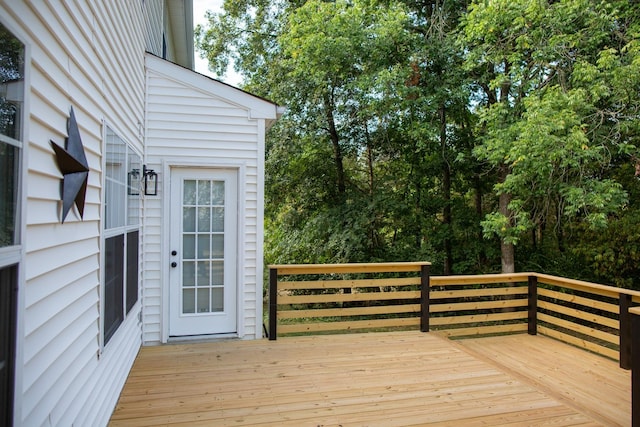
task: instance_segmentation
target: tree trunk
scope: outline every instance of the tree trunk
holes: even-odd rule
[[[503,239],[501,239],[501,255],[502,273],[511,273],[515,272],[515,249],[513,243],[505,243]],[[510,212],[508,206],[512,198],[511,194],[502,193],[499,197],[499,212],[509,219],[507,227],[511,228],[513,226]],[[508,103],[508,98],[511,87],[511,81],[507,79],[501,83],[500,98],[500,103]],[[504,182],[509,172],[509,167],[503,164],[500,168],[500,182]],[[504,74],[509,76],[509,71],[512,65],[506,60],[504,64],[505,70]]]
[[[483,196],[481,177],[480,173],[475,173],[473,178],[474,182],[475,192],[474,202],[477,218],[478,224],[477,228],[478,232],[477,237],[478,242],[483,242],[484,237],[482,228],[480,222],[483,217],[483,208],[482,204]],[[478,256],[478,264],[483,267],[487,261],[486,253],[484,249],[484,245],[480,245],[480,250]]]
[[[515,273],[515,246],[511,243],[507,243],[501,238],[501,257],[502,273]],[[499,197],[499,212],[509,219],[508,228],[512,227],[510,211],[509,212],[508,206],[511,200],[511,194],[507,193],[501,193]],[[508,168],[504,165],[502,165],[500,173],[500,181],[504,182],[508,173]]]
[[[442,188],[444,201],[443,214],[443,222],[445,230],[445,236],[443,242],[445,255],[444,264],[444,275],[451,275],[453,262],[451,236],[452,229],[451,194],[451,169],[447,158],[446,147],[446,112],[444,104],[441,104],[439,108],[440,130],[440,137],[442,160],[442,169],[443,177]]]
[[[346,183],[341,149],[339,137],[335,124],[335,121],[333,113],[333,106],[329,94],[325,94],[324,99],[324,106],[329,134],[333,147],[334,157],[334,161],[336,169],[338,194],[342,196],[346,191]]]

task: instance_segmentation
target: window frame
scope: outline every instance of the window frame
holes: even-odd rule
[[[26,201],[26,186],[28,170],[26,162],[26,150],[29,139],[29,126],[27,126],[29,115],[29,99],[30,75],[31,48],[28,42],[28,38],[20,28],[5,20],[0,15],[0,23],[22,46],[22,83],[19,89],[21,107],[17,117],[19,121],[17,127],[19,140],[0,133],[0,141],[17,149],[15,161],[16,170],[14,174],[15,182],[14,243],[0,248],[0,274],[5,277],[12,276],[11,300],[7,306],[11,309],[9,330],[12,334],[9,351],[13,363],[10,367],[10,379],[7,390],[9,394],[7,401],[3,403],[7,405],[8,413],[6,414],[9,422],[19,423],[22,404],[22,394],[19,388],[23,374],[23,366],[16,362],[22,358],[23,346],[20,338],[24,320],[24,292],[22,292],[24,277],[23,261],[25,257],[25,249],[23,239],[25,235],[26,223],[26,212],[24,208]]]
[[[19,139],[15,139],[0,132],[0,142],[17,148],[17,155],[15,161],[16,168],[19,169],[15,173],[15,185],[16,191],[15,198],[14,227],[14,244],[3,247],[0,247],[0,268],[8,267],[18,263],[23,259],[22,250],[22,239],[24,222],[22,216],[24,175],[26,170],[24,162],[25,162],[24,149],[25,145],[23,141],[26,140],[26,128],[25,123],[27,104],[26,98],[27,94],[26,87],[28,79],[28,63],[29,54],[28,47],[22,38],[17,35],[16,31],[4,22],[0,22],[1,25],[17,40],[22,44],[22,53],[23,57],[22,72],[21,103],[21,107],[18,115],[19,119]]]
[[[135,190],[127,172],[132,165],[137,165],[137,169],[141,170],[143,156],[112,126],[108,122],[103,122],[103,193],[102,197],[101,270],[101,292],[100,341],[102,351],[106,348],[128,318],[135,312],[134,308],[140,303],[140,278],[141,274],[140,261],[140,249],[142,221],[141,210],[142,203],[141,192]],[[122,267],[120,278],[122,287],[113,293],[121,302],[121,307],[116,309],[121,318],[117,318],[115,323],[107,324],[107,305],[108,293],[113,289],[107,289],[107,268],[113,264],[111,260],[107,259],[108,245],[112,243],[112,239],[121,240],[122,248],[116,254],[122,258],[115,259],[117,268]],[[113,138],[117,139],[118,144],[122,144],[123,152],[124,175],[118,180],[108,174],[110,170],[108,148]],[[122,196],[123,200],[116,200],[117,212],[122,213],[121,222],[113,223],[109,210],[114,202],[107,199],[110,195],[108,187],[121,190],[113,193],[118,197]],[[135,302],[130,300],[132,294],[129,284],[135,277]],[[135,259],[135,275],[132,275],[127,263]],[[130,201],[136,199],[136,203],[130,207]],[[130,162],[131,157],[136,158],[136,162]],[[136,239],[130,239],[131,235],[136,235]]]

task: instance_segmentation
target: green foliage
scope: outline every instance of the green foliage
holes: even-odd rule
[[[497,234],[507,243],[515,243],[537,224],[554,214],[556,222],[583,220],[591,227],[605,227],[610,216],[626,205],[627,199],[624,189],[616,181],[602,178],[602,171],[610,167],[612,152],[631,152],[636,147],[619,137],[602,138],[603,131],[613,135],[608,125],[593,121],[602,110],[602,100],[610,95],[613,78],[606,73],[620,64],[615,51],[608,47],[617,25],[616,10],[610,2],[574,0],[550,4],[545,1],[493,1],[473,3],[462,27],[461,40],[468,45],[467,69],[477,72],[477,84],[486,91],[485,104],[478,107],[481,124],[481,143],[475,147],[474,154],[494,167],[502,166],[508,172],[494,188],[496,193],[510,195],[509,214],[493,212],[482,222],[485,235]]]
[[[209,26],[197,28],[199,50],[221,75],[231,62],[245,77],[244,88],[287,107],[287,112],[273,127],[267,137],[265,255],[267,263],[305,263],[428,260],[434,262],[433,272],[480,273],[499,270],[502,243],[517,245],[518,267],[636,287],[639,250],[633,228],[638,221],[640,182],[634,176],[640,132],[640,7],[637,2],[589,0],[479,0],[475,1],[313,0],[226,0],[223,14],[209,16]]]

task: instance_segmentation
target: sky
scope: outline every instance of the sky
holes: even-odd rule
[[[224,0],[193,0],[194,26],[198,24],[206,24],[205,14],[208,9],[214,12],[221,12]],[[200,58],[199,52],[196,51],[194,55],[195,57],[195,71],[218,79],[232,85],[237,86],[241,81],[241,77],[231,69],[227,71],[227,74],[223,77],[217,77],[208,70],[208,62],[205,60]]]

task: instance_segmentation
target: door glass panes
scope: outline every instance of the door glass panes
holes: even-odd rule
[[[191,314],[220,312],[224,311],[224,216],[225,212],[224,201],[225,182],[212,180],[183,180],[182,231],[182,308],[183,314]]]

